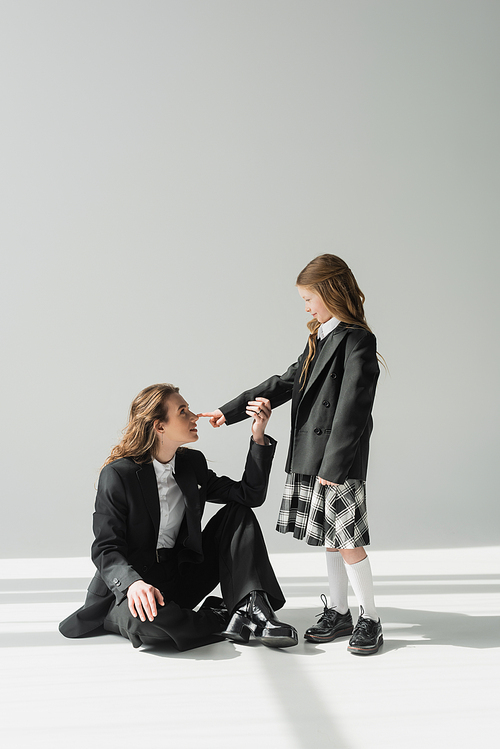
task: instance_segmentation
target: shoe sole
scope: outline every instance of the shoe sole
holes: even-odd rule
[[[381,634],[377,642],[374,646],[368,647],[363,648],[349,645],[347,649],[350,652],[356,655],[371,655],[377,652],[383,644],[383,637]]]
[[[304,640],[311,642],[331,642],[338,638],[343,637],[350,636],[354,630],[352,626],[345,629],[340,630],[333,635],[329,636],[320,636],[310,635],[304,634]]]
[[[259,642],[268,647],[281,648],[291,647],[298,644],[298,636],[296,632],[293,628],[285,629],[286,634],[270,634],[266,633],[266,629],[259,627],[248,619],[249,618],[239,617],[233,617],[227,628],[220,635],[234,642],[248,643],[251,634]]]
[[[264,636],[260,637],[256,636],[255,639],[264,645],[268,647],[275,648],[285,648],[294,646],[298,644],[298,637],[288,636]]]
[[[298,644],[298,637],[288,636],[264,636],[254,635],[255,640],[268,647],[277,648],[285,648],[294,646]],[[250,633],[246,634],[237,634],[233,632],[228,632],[226,631],[221,633],[221,636],[231,641],[244,644],[248,643],[250,637]]]

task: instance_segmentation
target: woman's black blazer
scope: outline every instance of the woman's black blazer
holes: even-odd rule
[[[60,623],[59,629],[66,637],[78,637],[99,627],[103,622],[114,599],[120,604],[126,597],[128,587],[134,582],[147,576],[148,570],[155,562],[160,519],[160,508],[156,477],[152,463],[139,464],[130,458],[122,458],[104,467],[99,478],[93,521],[95,539],[92,546],[91,557],[98,570],[89,585],[84,606]],[[208,468],[204,455],[198,450],[182,448],[176,454],[175,479],[185,498],[186,510],[176,543],[179,565],[203,562],[201,521],[205,502],[225,503],[236,502],[251,507],[260,506],[265,500],[269,476],[276,445],[275,440],[268,436],[269,445],[258,445],[252,438],[241,482],[222,476],[218,476]]]
[[[308,353],[308,345],[294,364],[281,376],[275,375],[243,393],[220,408],[229,426],[246,418],[245,407],[247,402],[260,396],[268,398],[273,409],[292,399],[290,441],[285,471],[320,477],[334,483],[343,483],[347,478],[366,480],[370,436],[373,424],[371,415],[379,369],[376,353],[376,338],[372,333],[361,328],[341,323],[326,338],[303,391],[299,382],[301,370]]]

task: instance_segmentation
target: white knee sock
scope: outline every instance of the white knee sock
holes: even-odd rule
[[[363,608],[362,616],[378,621],[379,618],[375,607],[372,575],[370,563],[368,557],[354,564],[350,565],[346,563],[345,568],[350,582],[359,604]]]
[[[330,595],[330,606],[341,614],[345,614],[348,609],[348,580],[344,563],[340,552],[334,552],[326,551],[326,556]]]

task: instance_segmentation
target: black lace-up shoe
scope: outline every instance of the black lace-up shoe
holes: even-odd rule
[[[250,593],[237,607],[222,635],[228,639],[237,642],[248,642],[251,633],[260,642],[269,647],[283,648],[298,645],[298,635],[294,627],[278,620],[264,591],[255,590]]]
[[[351,613],[349,610],[344,614],[340,614],[333,608],[328,608],[327,603],[327,599],[325,595],[321,595],[321,599],[324,606],[324,611],[316,616],[320,617],[317,623],[305,631],[304,637],[307,641],[314,642],[330,642],[337,638],[350,635],[353,631],[353,623]]]
[[[383,643],[383,637],[380,619],[376,621],[363,616],[363,610],[361,607],[361,612],[348,645],[348,651],[358,655],[370,655],[375,653],[379,650]]]

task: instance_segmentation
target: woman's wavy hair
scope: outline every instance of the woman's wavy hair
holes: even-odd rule
[[[296,281],[297,286],[305,287],[317,294],[332,315],[344,323],[357,326],[371,332],[366,320],[363,306],[365,297],[348,265],[339,257],[329,254],[323,254],[313,259],[299,274]],[[315,319],[307,323],[310,332],[309,339],[309,350],[300,375],[301,387],[305,385],[310,364],[316,352],[317,332],[321,323]]]
[[[167,421],[167,399],[173,394],[179,392],[179,388],[169,383],[163,383],[149,386],[141,391],[131,404],[128,423],[123,432],[123,439],[112,450],[103,467],[109,463],[123,457],[132,457],[136,463],[152,462],[156,450],[157,436],[154,427],[155,420]]]

